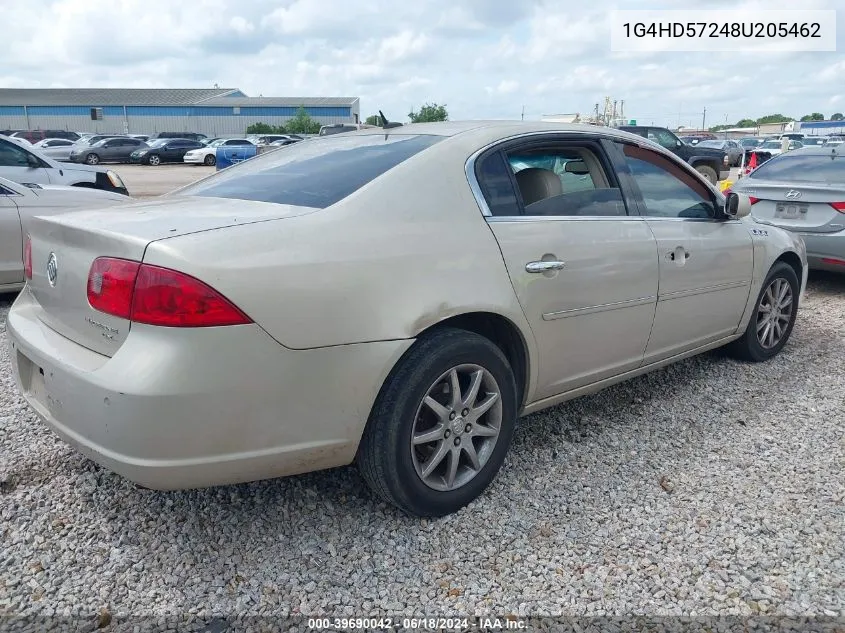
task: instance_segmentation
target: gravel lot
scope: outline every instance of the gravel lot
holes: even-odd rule
[[[845,615],[845,412],[845,277],[813,276],[790,346],[775,361],[761,365],[739,364],[714,352],[525,419],[504,469],[486,496],[456,515],[435,521],[406,518],[368,496],[354,468],[254,484],[179,493],[143,491],[81,457],[42,427],[17,394],[10,373],[5,328],[0,326],[0,533],[0,612],[26,614],[98,613],[101,608],[132,614],[289,613],[362,617],[367,614],[658,614],[711,615],[720,614]],[[10,299],[0,297],[0,325],[4,326]]]
[[[166,164],[155,166],[122,164],[111,166],[123,179],[131,196],[137,198],[144,198],[161,195],[168,192],[202,178],[215,172],[217,168],[197,165],[173,164]]]

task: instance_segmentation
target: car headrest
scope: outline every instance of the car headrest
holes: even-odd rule
[[[553,171],[540,168],[527,168],[516,173],[515,177],[526,206],[538,201],[557,196],[563,193],[562,185],[560,179]]]

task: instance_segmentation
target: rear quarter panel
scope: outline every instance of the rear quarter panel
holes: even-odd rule
[[[528,346],[529,358],[534,358],[530,330],[513,291],[499,248],[470,190],[464,171],[465,161],[478,146],[449,138],[403,163],[334,206],[304,216],[235,227],[156,241],[148,247],[144,261],[181,270],[208,282],[233,301],[284,346],[297,349],[416,337],[424,329],[452,316],[479,311],[498,313],[518,326]]]

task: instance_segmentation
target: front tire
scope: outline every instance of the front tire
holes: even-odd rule
[[[695,168],[695,169],[712,184],[715,185],[718,183],[718,175],[716,171],[712,168],[706,165],[702,165]]]
[[[363,478],[377,495],[409,514],[420,516],[442,516],[457,511],[480,495],[494,479],[505,459],[514,431],[517,415],[517,389],[513,371],[501,350],[489,340],[472,332],[444,327],[421,336],[399,362],[388,377],[375,403],[363,435],[356,460]]]
[[[207,155],[204,159],[204,164],[207,166],[214,166],[216,163],[216,159],[215,155]]]
[[[160,165],[161,161],[161,158],[157,155],[152,155],[147,158],[147,163],[152,166],[156,166]]]
[[[762,362],[768,360],[778,354],[788,342],[797,316],[798,300],[800,289],[798,278],[793,268],[784,262],[777,262],[771,269],[764,282],[756,302],[754,310],[746,330],[742,337],[728,346],[728,351],[738,359],[750,362]]]
[[[100,163],[100,159],[98,155],[94,153],[93,153],[86,155],[86,160],[85,162],[90,165],[97,165]]]

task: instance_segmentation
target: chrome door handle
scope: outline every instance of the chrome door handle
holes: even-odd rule
[[[554,260],[552,261],[536,261],[527,263],[525,267],[526,272],[533,273],[545,273],[543,272],[562,270],[565,266],[565,262]]]

